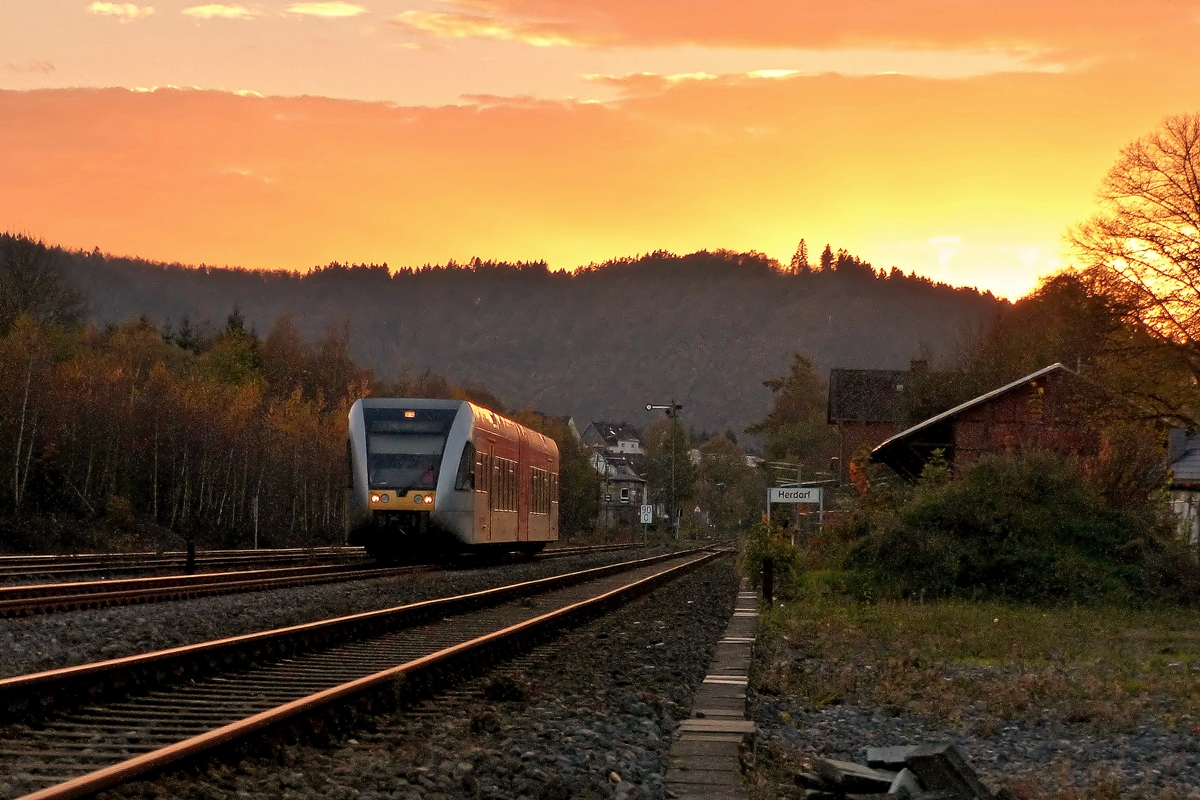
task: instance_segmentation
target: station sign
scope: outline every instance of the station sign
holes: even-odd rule
[[[822,487],[770,487],[768,491],[768,499],[771,504],[822,504]]]

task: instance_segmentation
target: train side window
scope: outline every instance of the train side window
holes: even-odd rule
[[[464,446],[460,459],[455,484],[455,490],[470,490],[475,488],[475,479],[474,469],[476,457],[476,448],[469,440]]]
[[[517,484],[516,477],[515,462],[510,461],[506,463],[506,468],[508,487],[508,510],[513,511],[517,510],[517,504],[516,500],[517,492]]]
[[[491,489],[490,502],[492,510],[501,510],[503,506],[501,475],[500,473],[501,465],[501,460],[493,457],[490,471],[491,481],[490,485]]]

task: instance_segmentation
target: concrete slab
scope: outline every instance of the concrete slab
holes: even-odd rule
[[[698,687],[688,719],[681,721],[670,755],[664,786],[666,797],[687,800],[702,798],[706,800],[744,800],[749,795],[741,773],[740,748],[745,736],[754,732],[755,724],[746,718],[746,691],[758,614],[758,597],[756,592],[746,591],[744,580],[734,610],[702,684]]]
[[[706,770],[676,769],[668,768],[664,781],[669,785],[673,784],[715,786],[741,786],[743,782],[740,773],[727,770]]]

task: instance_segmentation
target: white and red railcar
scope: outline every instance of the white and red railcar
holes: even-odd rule
[[[371,555],[390,560],[465,549],[516,550],[532,554],[558,538],[558,500],[559,454],[555,441],[500,415],[466,401],[380,398],[359,400],[349,409],[349,485],[347,509],[351,543],[364,545]]]

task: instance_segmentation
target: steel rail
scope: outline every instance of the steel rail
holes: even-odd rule
[[[155,602],[328,583],[390,577],[436,568],[428,565],[370,568],[334,564],[139,578],[111,579],[48,584],[28,584],[0,587],[0,618],[118,605]],[[557,558],[626,548],[638,545],[604,545],[578,548],[559,548],[543,551],[541,558]]]
[[[550,611],[479,635],[427,654],[278,705],[235,721],[27,795],[21,800],[75,800],[118,785],[280,725],[327,712],[332,708],[386,690],[400,689],[427,680],[433,682],[466,668],[476,671],[566,627],[579,624],[702,566],[725,552],[693,553],[694,558],[581,600],[577,600]]]
[[[54,709],[142,686],[190,678],[256,660],[284,658],[289,655],[439,619],[570,586],[694,552],[689,550],[587,569],[449,597],[427,600],[398,606],[106,660],[0,679],[0,721],[41,716]]]
[[[147,571],[179,568],[186,564],[186,553],[179,551],[168,552],[54,554],[44,555],[0,555],[0,578],[16,578],[35,575],[68,574],[109,571]],[[304,561],[337,560],[345,562],[362,561],[368,559],[362,547],[342,546],[325,546],[310,548],[283,548],[256,550],[197,550],[195,564],[210,566],[227,566],[268,563],[284,564]]]
[[[123,581],[96,582],[74,589],[66,588],[59,594],[48,593],[10,599],[0,599],[0,617],[24,616],[41,613],[118,605],[157,602],[320,584],[389,577],[425,570],[430,568],[413,566],[368,569],[336,567],[295,568],[304,571],[282,576],[261,574],[275,570],[226,573],[213,573],[190,576],[175,576],[159,579],[132,579],[135,583],[146,581],[160,581],[146,586],[133,588],[107,587],[98,584],[119,584]],[[71,584],[59,584],[50,586],[67,587]]]

